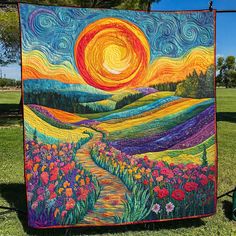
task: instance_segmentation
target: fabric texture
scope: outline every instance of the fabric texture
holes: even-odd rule
[[[130,224],[178,219],[202,217],[214,214],[216,210],[217,166],[216,131],[215,96],[214,82],[215,74],[215,12],[205,11],[159,12],[146,12],[125,10],[88,9],[20,4],[22,60],[22,72],[24,103],[24,124],[25,176],[27,195],[28,221],[29,226],[36,228],[75,226],[100,226]]]

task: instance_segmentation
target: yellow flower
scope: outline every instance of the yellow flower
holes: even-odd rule
[[[137,166],[133,168],[133,171],[136,172],[138,168]]]
[[[140,173],[135,175],[134,174],[135,179],[140,179],[142,177]]]
[[[128,172],[130,174],[132,174],[133,170],[131,169],[129,169]]]
[[[58,193],[61,194],[63,192],[64,188],[59,188]]]
[[[36,172],[39,166],[39,164],[35,164],[33,168],[33,171]]]
[[[81,175],[77,175],[75,179],[77,182],[79,180],[80,176]]]
[[[45,165],[43,165],[41,169],[43,173],[43,171],[48,167]]]
[[[145,168],[143,166],[140,171],[142,173],[146,172],[145,171]]]

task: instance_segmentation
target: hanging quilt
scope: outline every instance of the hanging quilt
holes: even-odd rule
[[[24,100],[24,122],[25,176],[27,195],[28,221],[29,226],[36,228],[75,226],[102,226],[141,223],[210,216],[216,212],[216,187],[217,171],[215,97],[214,81],[215,75],[215,11],[151,12],[63,7],[20,4],[23,94]]]

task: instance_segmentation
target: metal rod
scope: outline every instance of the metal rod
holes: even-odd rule
[[[0,6],[3,5],[17,5],[19,3],[33,4],[35,3],[30,3],[22,1],[17,2],[17,1],[15,2],[11,1],[13,2],[2,1],[4,2],[0,2]],[[236,13],[236,9],[232,9],[234,10],[216,10],[216,13]],[[150,7],[151,9],[150,3],[149,5],[149,1],[148,4],[147,11],[149,12],[151,11]],[[38,2],[36,5],[40,5]],[[210,8],[210,10],[212,10],[214,9],[211,9],[211,5]]]

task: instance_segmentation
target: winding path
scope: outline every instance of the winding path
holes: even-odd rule
[[[92,159],[90,155],[90,151],[94,143],[102,140],[102,134],[98,132],[95,132],[93,138],[81,147],[78,151],[76,155],[78,159],[79,163],[81,163],[83,167],[92,173],[97,179],[101,187],[100,195],[97,201],[94,206],[94,209],[89,211],[82,222],[79,223],[87,225],[90,224],[96,225],[113,224],[114,222],[114,216],[121,216],[123,213],[123,201],[125,201],[125,194],[129,192],[128,190],[119,178],[109,173],[109,172],[98,166],[96,164]]]

